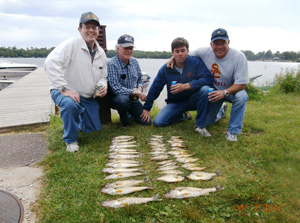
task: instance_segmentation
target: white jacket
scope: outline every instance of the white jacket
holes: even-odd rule
[[[97,45],[97,49],[93,62],[86,43],[81,37],[74,37],[76,38],[71,38],[63,42],[54,49],[48,56],[45,61],[45,70],[48,75],[51,82],[50,89],[57,89],[60,87],[64,86],[68,89],[72,89],[77,91],[82,97],[89,98],[93,97],[95,90],[97,85],[107,86],[107,77],[106,56],[103,50],[95,40],[95,44]]]

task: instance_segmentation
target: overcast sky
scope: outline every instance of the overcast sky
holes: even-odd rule
[[[163,51],[170,51],[170,45],[172,40],[177,37],[185,37],[190,43],[191,50],[201,46],[209,46],[211,33],[215,29],[221,27],[227,30],[231,41],[230,46],[239,50],[250,50],[254,52],[272,50],[273,54],[277,51],[300,51],[300,0],[217,0],[211,1],[191,0],[62,0],[0,0],[0,47],[14,47],[21,48],[38,47],[51,47],[56,46],[67,38],[79,35],[77,28],[80,16],[83,12],[92,11],[99,17],[101,24],[106,25],[107,43],[107,49],[113,49],[119,36],[130,33],[135,39],[136,50]]]

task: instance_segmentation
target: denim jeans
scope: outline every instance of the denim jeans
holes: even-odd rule
[[[149,122],[143,122],[140,117],[143,112],[143,106],[139,100],[131,100],[128,96],[124,95],[115,95],[111,97],[111,106],[112,108],[117,110],[120,116],[120,121],[123,126],[127,126],[128,124],[128,117],[131,116],[137,123],[142,124],[150,125],[152,122],[151,118]]]
[[[229,124],[228,131],[234,134],[240,134],[243,126],[243,122],[246,108],[248,99],[248,96],[245,90],[243,90],[228,96],[223,99],[216,102],[210,103],[209,103],[205,126],[210,125],[212,125],[221,119],[221,118],[224,113],[224,108],[220,109],[224,101],[228,101],[228,102],[232,103],[232,105]]]
[[[209,86],[204,86],[199,90],[197,91],[189,97],[187,101],[180,102],[174,103],[168,103],[156,116],[153,122],[154,125],[160,127],[169,125],[179,121],[183,121],[184,120],[183,113],[187,111],[197,110],[196,122],[196,126],[204,128],[206,116],[205,110],[206,112],[208,108],[208,92]],[[206,92],[206,94],[203,93]]]
[[[56,105],[60,107],[60,112],[64,130],[63,141],[69,144],[77,141],[78,136],[79,132],[79,129],[86,133],[94,131],[97,131],[101,129],[101,124],[99,114],[99,106],[97,102],[94,98],[89,99],[80,97],[80,103],[76,102],[70,97],[62,95],[59,90],[54,89],[50,91],[52,99]]]

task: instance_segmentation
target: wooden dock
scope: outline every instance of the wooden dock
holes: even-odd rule
[[[4,132],[10,129],[32,125],[48,123],[50,119],[50,114],[54,113],[55,106],[50,96],[50,89],[49,91],[50,82],[43,68],[38,68],[38,69],[25,76],[4,89],[0,91],[0,132]]]

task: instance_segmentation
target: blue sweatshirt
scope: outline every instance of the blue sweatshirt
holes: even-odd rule
[[[167,85],[167,103],[173,103],[187,101],[190,96],[195,92],[205,85],[212,86],[213,82],[213,77],[211,73],[201,59],[198,57],[187,56],[183,69],[182,74],[175,69],[167,68],[166,64],[161,67],[151,86],[147,95],[147,99],[144,105],[144,110],[150,111],[153,105],[154,100],[155,100],[159,97],[160,93],[164,87],[164,85]],[[179,93],[175,94],[170,94],[171,81],[177,81],[177,83],[184,83],[182,84],[189,83],[193,89],[183,91]]]

